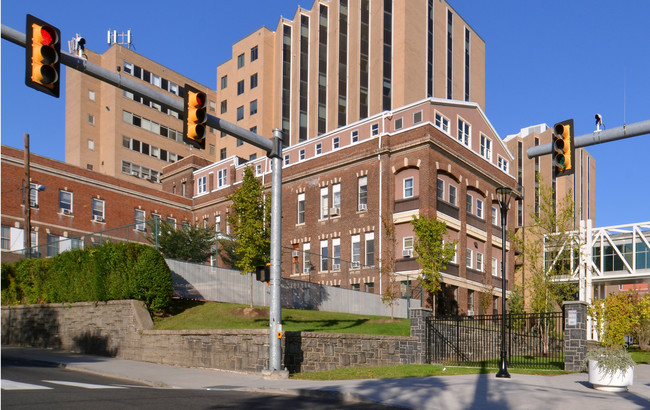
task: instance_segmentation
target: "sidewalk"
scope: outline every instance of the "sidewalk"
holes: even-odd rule
[[[177,367],[150,363],[40,349],[2,346],[2,359],[55,363],[68,369],[139,381],[155,386],[170,388],[235,390],[303,395],[330,395],[350,402],[369,401],[409,408],[424,409],[535,409],[586,408],[590,410],[607,409],[650,409],[650,365],[639,365],[635,367],[634,384],[626,393],[609,393],[596,391],[589,386],[586,373],[555,376],[540,376],[513,374],[511,379],[498,379],[492,374],[415,378],[332,381],[278,380],[266,380],[259,374],[248,374],[207,369]]]

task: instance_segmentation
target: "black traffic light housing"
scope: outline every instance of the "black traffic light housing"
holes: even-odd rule
[[[207,114],[206,110],[207,102],[207,94],[187,84],[184,89],[185,90],[184,101],[184,132],[183,141],[199,149],[205,149],[205,139],[206,133],[205,124],[207,120]]]
[[[59,29],[33,16],[28,14],[26,21],[26,61],[25,84],[32,88],[58,98],[60,91],[60,77],[61,37]]]
[[[270,263],[268,263],[264,266],[258,266],[256,269],[256,279],[257,281],[268,282],[270,281]]]
[[[554,177],[558,177],[573,174],[575,169],[575,163],[574,128],[573,119],[569,119],[555,124],[553,129],[552,142],[552,155],[553,173]]]

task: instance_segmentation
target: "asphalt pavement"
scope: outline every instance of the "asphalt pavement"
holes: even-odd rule
[[[577,373],[555,376],[545,376],[512,374],[510,379],[496,378],[494,374],[465,375],[388,379],[374,379],[331,381],[315,381],[284,379],[269,379],[260,374],[242,373],[200,368],[188,368],[98,356],[77,354],[53,350],[2,346],[2,358],[25,361],[52,363],[70,369],[143,382],[152,386],[182,389],[208,389],[276,393],[304,396],[317,396],[334,397],[352,403],[371,402],[416,409],[565,409],[586,408],[590,410],[633,409],[650,409],[650,365],[637,365],[634,370],[634,384],[627,392],[611,393],[594,390],[587,381],[588,373]]]

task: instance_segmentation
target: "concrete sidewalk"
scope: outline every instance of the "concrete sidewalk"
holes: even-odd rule
[[[498,379],[492,374],[415,378],[332,381],[278,380],[266,380],[259,374],[248,374],[207,369],[177,367],[150,363],[42,349],[10,347],[2,346],[2,358],[25,361],[54,363],[69,369],[144,382],[153,386],[183,389],[206,389],[235,390],[303,395],[325,395],[342,399],[349,402],[369,401],[408,408],[425,409],[541,409],[586,408],[590,410],[607,409],[650,409],[650,365],[639,365],[635,367],[634,384],[626,393],[609,393],[596,391],[589,386],[586,373],[581,373],[556,376],[540,376],[513,374],[511,379]]]

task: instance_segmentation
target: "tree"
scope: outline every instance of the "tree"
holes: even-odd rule
[[[387,248],[383,254],[380,274],[386,279],[388,284],[381,297],[383,303],[391,308],[391,319],[394,319],[394,307],[398,302],[401,295],[400,290],[400,284],[397,280],[395,272],[395,249],[396,243],[394,222],[385,216],[381,218],[388,244]]]
[[[157,219],[153,219],[148,222],[150,234],[147,237],[148,242],[157,246],[158,250],[167,258],[196,263],[203,263],[213,255],[213,248],[215,244],[215,235],[214,230],[202,228],[186,224],[182,224],[180,229],[176,229],[173,225],[168,222]]]
[[[241,187],[228,197],[232,202],[231,211],[228,215],[228,221],[231,227],[234,244],[234,252],[236,256],[233,261],[242,274],[250,274],[250,307],[253,308],[253,274],[258,266],[266,265],[270,260],[270,225],[271,199],[270,195],[265,196],[262,184],[254,175],[252,167],[246,167]]]
[[[542,183],[539,179],[539,213],[531,212],[532,226],[528,227],[529,233],[524,241],[522,236],[513,236],[515,247],[521,249],[525,262],[523,266],[529,279],[525,285],[527,293],[530,297],[530,310],[535,313],[557,311],[564,300],[572,300],[576,289],[575,285],[554,280],[561,276],[567,276],[571,274],[572,262],[579,260],[579,252],[580,246],[576,236],[572,234],[574,223],[574,204],[571,190],[556,204],[553,190]]]
[[[456,241],[444,243],[443,236],[447,234],[446,223],[435,218],[421,217],[414,216],[411,222],[414,228],[415,238],[414,248],[418,256],[417,260],[421,269],[420,280],[424,289],[428,291],[431,296],[436,293],[441,291],[442,278],[440,274],[441,270],[445,269],[455,254],[455,247]]]

